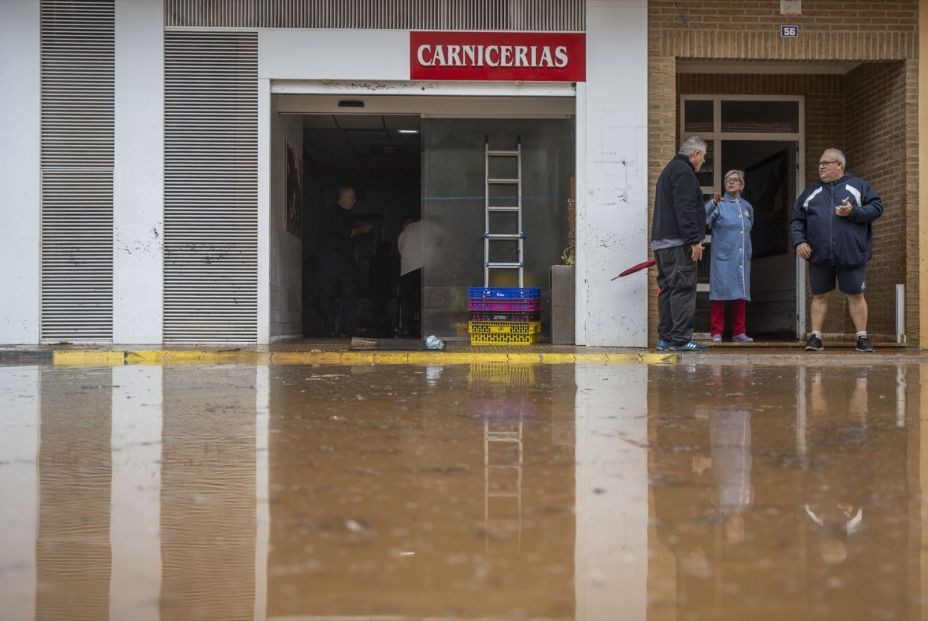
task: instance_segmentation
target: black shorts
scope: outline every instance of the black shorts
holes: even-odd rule
[[[834,290],[836,279],[841,292],[852,295],[864,293],[866,286],[866,264],[855,266],[836,266],[825,264],[809,264],[811,292],[816,295],[827,293]]]

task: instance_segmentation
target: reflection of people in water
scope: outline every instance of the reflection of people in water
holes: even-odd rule
[[[829,408],[828,391],[843,401],[847,390],[846,380],[829,375],[827,385],[820,370],[810,371],[809,409],[810,413],[810,447],[812,456],[807,475],[811,484],[806,486],[806,496],[802,508],[808,526],[818,538],[818,556],[826,564],[842,563],[848,559],[847,540],[863,530],[866,506],[872,487],[872,465],[866,454],[868,446],[868,370],[862,368],[857,374],[845,408]]]
[[[746,400],[750,371],[742,367],[720,367],[713,368],[708,382],[712,387],[709,403],[688,403],[688,411],[697,413],[696,417],[681,421],[666,421],[657,427],[656,446],[651,466],[652,490],[659,538],[675,556],[682,575],[697,581],[707,579],[715,573],[722,554],[719,544],[724,540],[723,546],[734,546],[744,541],[746,528],[743,514],[752,506],[754,494],[751,478],[752,459],[751,416]],[[688,591],[689,604],[697,606],[702,597],[697,591]],[[667,394],[671,393],[672,376],[667,375]]]

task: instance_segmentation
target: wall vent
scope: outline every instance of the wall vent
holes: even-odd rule
[[[40,6],[41,82],[41,242],[42,246],[41,337],[44,342],[65,341],[108,341],[112,340],[113,246],[114,37],[115,29],[114,0],[42,0]]]
[[[257,341],[257,34],[240,32],[173,31],[165,33],[165,131],[164,342],[169,343],[252,342]]]
[[[369,29],[559,31],[583,31],[585,27],[585,0],[260,0],[165,0],[165,25],[169,27]]]

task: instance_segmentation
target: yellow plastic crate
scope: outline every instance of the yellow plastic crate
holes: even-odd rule
[[[470,333],[470,339],[471,345],[531,345],[537,343],[538,339],[538,333],[528,334],[483,333]]]
[[[541,321],[518,322],[470,321],[468,327],[469,334],[537,334],[541,332]]]
[[[526,364],[511,364],[504,362],[496,362],[492,363],[478,363],[470,365],[470,369],[468,377],[470,384],[475,385],[487,384],[496,385],[534,385],[536,381],[535,376],[535,366]]]

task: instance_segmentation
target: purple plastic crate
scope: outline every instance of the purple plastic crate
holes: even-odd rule
[[[531,299],[479,299],[470,298],[468,304],[468,310],[472,312],[479,311],[537,312],[541,310],[541,300],[537,298]]]
[[[473,321],[483,321],[500,322],[517,321],[521,322],[536,321],[540,321],[540,313],[536,311],[530,312],[506,311],[498,311],[494,312],[490,311],[484,312],[478,311],[470,312],[470,319]]]

